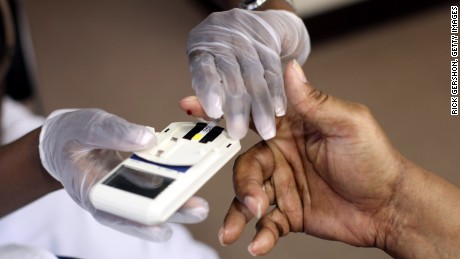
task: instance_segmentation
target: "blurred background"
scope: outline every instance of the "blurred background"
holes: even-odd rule
[[[360,1],[321,1],[297,0],[296,5],[311,34],[312,52],[304,67],[308,79],[319,89],[342,98],[363,103],[369,106],[393,143],[404,155],[455,184],[460,185],[459,136],[460,118],[450,114],[450,8],[446,1],[383,1],[376,0]],[[120,0],[78,1],[41,0],[22,2],[30,29],[30,38],[24,37],[22,42],[33,42],[33,53],[25,51],[27,56],[33,56],[30,77],[23,85],[33,85],[34,95],[39,97],[40,103],[35,107],[45,115],[58,108],[99,107],[136,123],[149,125],[161,130],[171,122],[193,120],[178,108],[178,101],[185,96],[193,94],[185,49],[188,32],[216,8],[203,1],[178,0],[158,1],[140,0],[124,1]],[[254,233],[254,221],[249,225],[241,239],[233,245],[222,247],[218,242],[217,233],[233,196],[232,185],[232,160],[197,194],[210,201],[211,213],[204,223],[188,226],[195,237],[215,248],[223,258],[251,258],[246,249]],[[352,247],[341,243],[322,240],[299,233],[282,238],[274,250],[266,258],[389,258],[377,249]],[[261,139],[252,133],[242,141],[243,151]],[[16,93],[18,99],[27,99],[30,93]],[[105,248],[101,239],[101,250]]]

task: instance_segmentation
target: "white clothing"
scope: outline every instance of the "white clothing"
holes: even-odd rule
[[[12,244],[8,245],[0,246],[0,259],[25,259],[23,258],[32,259],[57,259],[57,257],[49,252],[45,250],[34,247],[18,245],[14,244]]]
[[[1,131],[1,144],[6,144],[11,142],[21,137],[32,130],[42,125],[44,121],[43,117],[32,114],[28,108],[17,102],[8,97],[4,97],[2,101]]]

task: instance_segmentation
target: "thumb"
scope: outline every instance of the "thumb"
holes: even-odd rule
[[[285,72],[285,87],[287,97],[295,112],[301,116],[303,120],[318,129],[324,134],[335,134],[335,132],[342,123],[348,124],[353,118],[354,103],[344,101],[324,93],[320,90],[316,89],[308,82],[302,69],[296,60],[292,60],[287,66]]]
[[[148,148],[156,144],[156,137],[152,130],[147,128],[147,127],[131,123],[122,118],[99,109],[82,109],[68,114],[67,123],[70,128],[73,129],[73,138],[77,139],[81,142],[95,148],[106,149],[110,149],[122,151],[130,151]],[[74,125],[75,121],[79,124]]]

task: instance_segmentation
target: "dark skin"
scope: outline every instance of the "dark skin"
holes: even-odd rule
[[[376,247],[397,258],[456,258],[460,252],[460,222],[457,217],[460,212],[460,189],[405,158],[393,147],[368,109],[362,105],[341,100],[325,94],[313,88],[302,75],[300,67],[291,64],[287,66],[285,77],[285,87],[290,106],[285,116],[278,120],[276,136],[272,139],[258,143],[237,159],[234,168],[234,187],[236,196],[225,218],[219,237],[222,244],[231,244],[240,237],[247,223],[253,218],[257,218],[256,234],[248,249],[252,255],[264,255],[274,248],[279,238],[293,232],[299,232],[325,239],[340,241],[355,246]],[[197,100],[191,97],[180,102],[182,109],[190,109],[196,117],[204,115]]]
[[[62,188],[62,185],[56,180],[42,167],[39,155],[38,146],[38,141],[41,127],[34,130],[18,140],[9,144],[0,147],[0,167],[2,188],[0,188],[0,195],[1,199],[0,206],[0,217],[4,216],[9,213],[16,210],[51,192]]]

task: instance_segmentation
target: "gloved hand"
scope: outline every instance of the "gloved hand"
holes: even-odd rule
[[[187,49],[192,77],[192,86],[208,116],[212,118],[217,118],[224,115],[227,123],[227,130],[233,138],[241,139],[247,134],[250,112],[257,130],[263,139],[268,139],[274,137],[276,132],[275,123],[275,116],[284,116],[286,109],[286,98],[284,90],[283,73],[285,65],[292,59],[296,59],[300,65],[304,63],[310,51],[310,41],[308,33],[302,20],[291,12],[278,10],[256,11],[250,11],[239,9],[234,9],[229,11],[213,13],[190,32],[187,45]]]
[[[89,200],[89,193],[93,185],[123,160],[117,151],[131,152],[148,148],[156,144],[156,136],[146,127],[130,123],[121,118],[98,109],[84,109],[80,110],[57,110],[49,116],[42,127],[39,146],[41,162],[46,170],[63,185],[68,194],[83,208],[91,213],[96,220],[105,225],[125,233],[153,241],[164,241],[170,238],[173,230],[166,224],[151,226],[143,225],[96,209]],[[193,197],[167,221],[179,223],[196,223],[206,219],[209,209],[208,204],[203,198]]]

